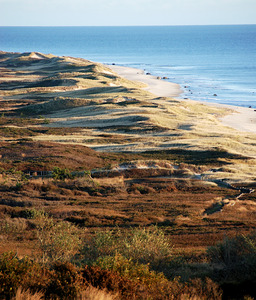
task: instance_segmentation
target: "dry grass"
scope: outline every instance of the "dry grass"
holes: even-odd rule
[[[20,287],[21,288],[18,288],[17,292],[14,298],[11,299],[14,300],[43,300],[44,298],[44,294],[42,292],[32,293],[28,290],[24,290]]]
[[[81,291],[76,298],[76,300],[116,300],[120,299],[118,293],[110,293],[109,291],[105,290],[101,290],[94,287],[93,286],[89,286],[85,291]],[[15,296],[12,300],[41,300],[45,299],[43,293],[41,292],[33,293],[28,290],[24,290],[21,288],[19,288]]]
[[[120,299],[120,297],[118,293],[111,293],[105,290],[101,290],[96,288],[92,286],[89,286],[86,290],[82,292],[77,296],[77,300],[116,300]]]

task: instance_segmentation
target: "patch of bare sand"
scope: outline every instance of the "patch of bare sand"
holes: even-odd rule
[[[240,131],[247,132],[256,133],[256,110],[249,108],[233,106],[228,106],[229,109],[233,109],[234,111],[233,113],[225,116],[226,117],[221,118],[222,123],[225,125],[233,128]]]
[[[30,58],[37,59],[46,59],[46,56],[41,54],[41,53],[36,52],[32,52],[30,55]]]

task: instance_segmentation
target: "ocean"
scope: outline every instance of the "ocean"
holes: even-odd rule
[[[179,98],[188,98],[196,100],[249,107],[256,107],[256,25],[222,25],[218,26],[162,26],[98,27],[0,27],[0,51],[27,52],[35,51],[45,53],[50,53],[61,56],[65,55],[84,58],[90,60],[108,64],[114,63],[119,65],[138,68],[157,76],[167,77],[169,81],[180,84],[184,92]]]

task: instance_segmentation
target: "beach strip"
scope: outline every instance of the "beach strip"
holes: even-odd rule
[[[142,70],[134,68],[115,65],[108,65],[109,68],[121,76],[127,79],[144,83],[148,86],[144,89],[160,97],[166,97],[177,98],[181,101],[189,101],[189,99],[184,100],[179,98],[183,92],[179,84],[173,83],[157,77],[156,76],[148,75]],[[252,108],[238,107],[238,106],[219,104],[199,101],[197,101],[206,105],[210,105],[233,110],[233,114],[229,114],[224,117],[220,119],[223,125],[233,128],[237,130],[245,132],[256,133],[256,111]]]
[[[129,80],[136,81],[138,81],[146,84],[148,86],[144,89],[160,97],[179,97],[182,92],[181,88],[179,84],[169,82],[163,79],[148,74],[148,75],[142,70],[134,68],[115,65],[108,65],[109,68],[121,76]]]

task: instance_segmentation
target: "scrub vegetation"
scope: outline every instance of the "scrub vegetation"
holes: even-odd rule
[[[107,67],[84,60],[36,53],[1,53],[0,117],[0,299],[221,299],[256,299],[256,249],[255,136],[245,134],[223,127],[216,118],[227,112],[216,108],[206,108],[202,105],[165,98],[158,98],[142,89],[144,84],[129,81],[120,77]]]

